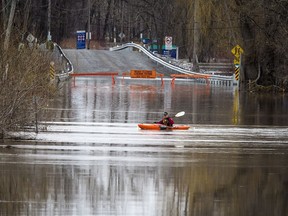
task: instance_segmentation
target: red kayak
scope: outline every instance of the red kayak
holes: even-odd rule
[[[186,125],[176,125],[172,126],[172,127],[160,124],[152,123],[141,123],[143,124],[138,124],[138,127],[142,129],[143,130],[187,130],[191,127],[190,126]]]

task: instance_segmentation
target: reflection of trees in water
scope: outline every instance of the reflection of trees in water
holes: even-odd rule
[[[1,164],[0,191],[0,201],[1,199],[0,208],[0,215],[21,215],[24,211],[28,212],[29,207],[39,204],[41,202],[46,202],[48,198],[50,188],[49,187],[49,183],[47,180],[47,173],[51,173],[53,170],[35,165],[27,164],[29,165],[21,164]],[[14,154],[14,151],[10,149],[8,152]],[[18,159],[15,153],[15,159],[13,160],[17,161]]]
[[[260,155],[254,154],[241,154],[241,149],[236,149],[234,153],[199,153],[172,155],[164,153],[149,153],[136,155],[125,152],[111,151],[100,155],[104,157],[116,158],[125,158],[129,157],[130,161],[94,161],[76,165],[70,165],[64,161],[57,165],[57,160],[49,164],[49,160],[43,165],[39,164],[31,165],[31,160],[20,161],[14,149],[2,149],[1,152],[7,151],[11,154],[15,154],[15,158],[10,159],[20,163],[1,165],[0,188],[0,215],[19,215],[24,212],[32,212],[59,213],[66,214],[71,213],[73,208],[85,209],[95,213],[108,213],[114,212],[126,214],[131,213],[132,209],[137,213],[142,213],[160,215],[231,215],[235,216],[250,215],[287,215],[287,171],[286,166],[288,158],[283,154]],[[190,157],[192,161],[190,165],[175,162],[184,157]],[[152,159],[146,160],[149,156]],[[133,157],[138,159],[133,161]],[[160,157],[161,161],[156,159]],[[157,162],[153,162],[155,158]]]
[[[235,216],[250,215],[287,215],[287,170],[281,168],[276,164],[274,168],[275,161],[277,164],[277,157],[261,156],[255,158],[255,156],[244,155],[249,162],[248,167],[246,165],[241,168],[241,163],[245,162],[245,158],[237,161],[237,157],[243,157],[243,155],[232,158],[225,158],[226,165],[220,167],[212,163],[206,164],[201,164],[187,168],[180,169],[175,170],[175,191],[179,192],[177,198],[179,201],[185,197],[186,205],[184,211],[186,215],[231,215]],[[211,155],[207,155],[202,158],[206,161],[211,161]],[[182,215],[179,211],[177,215]],[[286,160],[283,155],[281,158]],[[264,162],[267,166],[263,165]]]
[[[287,126],[287,106],[285,106],[288,100],[286,95],[280,94],[248,94],[241,91],[240,98],[240,107],[242,115],[241,119],[243,120],[242,124],[245,125],[251,124],[258,125],[280,125]]]

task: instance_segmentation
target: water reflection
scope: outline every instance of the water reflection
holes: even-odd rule
[[[261,95],[239,93],[232,87],[223,88],[202,84],[192,85],[187,82],[176,82],[174,86],[166,79],[163,87],[160,81],[146,81],[116,80],[116,85],[111,85],[111,78],[100,79],[78,79],[75,86],[70,81],[63,85],[61,96],[47,107],[41,120],[48,120],[46,129],[38,134],[36,141],[23,141],[4,143],[0,149],[0,215],[144,215],[172,215],[196,215],[200,216],[213,215],[231,215],[235,216],[258,215],[287,215],[287,177],[288,163],[287,95]],[[178,123],[190,124],[192,128],[188,131],[142,131],[136,128],[138,122],[153,122],[162,116],[163,110],[173,114],[185,110],[186,116],[174,119]],[[14,148],[2,148],[9,143]]]
[[[243,124],[266,125],[283,125],[283,126],[287,125],[287,117],[288,101],[287,94],[279,94],[281,93],[273,95],[269,94],[248,94],[240,95],[241,108],[245,114],[243,120]]]
[[[128,158],[133,158],[136,154],[106,152],[112,157],[124,157],[125,161],[91,161],[79,158],[78,162],[61,159],[61,154],[52,159],[49,155],[40,157],[26,152],[30,157],[23,155],[23,151],[15,151],[18,155],[9,159],[4,166],[2,160],[0,184],[1,191],[0,198],[0,215],[44,215],[204,215],[286,215],[287,190],[286,186],[287,176],[287,156],[279,153],[275,154],[255,155],[237,153],[221,154],[180,154],[174,159],[171,153],[153,155],[148,153],[139,155],[132,163]],[[144,164],[138,159],[142,157],[151,157],[151,161]],[[190,157],[190,162],[185,160],[181,163],[179,159]],[[77,158],[78,154],[72,153],[71,158]],[[157,162],[152,162],[154,157],[158,158]],[[37,154],[48,154],[40,151]]]
[[[286,94],[270,95],[248,94],[244,92],[238,92],[236,88],[232,87],[220,87],[203,84],[192,84],[188,82],[177,82],[172,86],[169,80],[165,80],[164,86],[161,85],[161,81],[148,81],[126,80],[116,79],[116,85],[111,85],[111,78],[93,80],[83,79],[78,79],[75,86],[69,82],[64,84],[63,89],[63,98],[57,101],[48,108],[49,112],[53,112],[53,117],[59,120],[67,121],[122,122],[134,123],[145,122],[152,122],[159,118],[164,110],[172,114],[185,110],[187,114],[185,116],[178,119],[179,123],[194,124],[213,124],[236,125],[287,125],[287,117],[288,99]]]

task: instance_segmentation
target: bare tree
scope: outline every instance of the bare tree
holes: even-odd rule
[[[236,0],[232,1],[224,0],[141,0],[91,0],[90,16],[92,36],[94,40],[104,41],[106,37],[111,43],[115,37],[117,42],[138,41],[141,34],[145,37],[158,40],[159,53],[164,41],[164,36],[173,36],[173,43],[180,47],[181,58],[187,58],[195,63],[197,58],[201,61],[208,61],[213,57],[233,58],[230,51],[237,43],[244,49],[243,64],[245,81],[256,80],[260,83],[283,85],[288,82],[287,63],[287,31],[288,19],[287,12],[288,2],[284,0]],[[6,50],[9,45],[9,41],[12,33],[22,34],[21,39],[29,31],[41,39],[46,40],[47,24],[47,1],[32,0],[14,1],[1,0],[1,6],[1,24],[5,33],[3,40]],[[88,30],[87,18],[88,14],[87,0],[76,0],[72,1],[64,0],[51,0],[51,31],[54,41],[59,42],[66,38],[73,38],[77,30]],[[124,39],[120,33],[126,34]]]
[[[4,50],[8,50],[9,44],[12,28],[14,16],[16,8],[16,0],[12,0],[11,5],[9,17],[6,31],[4,42]]]
[[[47,100],[50,96],[54,95],[55,89],[52,85],[49,84],[49,64],[46,57],[37,50],[35,49],[24,49],[20,50],[10,47],[8,52],[0,49],[0,57],[6,59],[6,66],[2,67],[0,71],[0,115],[0,130],[3,136],[7,131],[16,130],[28,124],[31,124],[35,119],[35,112],[39,112],[34,109],[34,104],[38,103],[39,110],[47,104]]]
[[[246,81],[250,80],[262,85],[267,86],[279,85],[287,87],[287,71],[285,71],[285,62],[287,62],[287,49],[286,51],[287,43],[287,8],[288,4],[287,1],[282,1],[274,0],[269,2],[265,0],[261,1],[236,0],[237,7],[240,12],[240,28],[243,41],[243,47],[245,52],[243,56],[243,64]]]

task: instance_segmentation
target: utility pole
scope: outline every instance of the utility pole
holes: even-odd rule
[[[197,57],[198,52],[199,38],[200,25],[199,14],[199,0],[195,0],[194,3],[194,23],[193,27],[194,31],[193,40],[193,71],[199,72],[198,59],[198,55]]]
[[[47,41],[51,41],[52,37],[51,39],[51,0],[48,0],[48,22],[47,20],[48,23],[47,24],[48,28]]]
[[[123,27],[124,23],[123,25],[124,21],[123,23],[124,18],[124,14],[123,9],[124,11],[124,4],[122,0],[121,2],[121,30],[120,35],[121,33],[120,40],[121,44],[122,42],[124,33],[123,32]]]
[[[90,15],[91,11],[91,0],[88,0],[88,29],[87,44],[87,49],[90,49],[90,40],[91,38],[90,39],[91,34],[90,36],[91,28],[90,18],[91,14]]]

